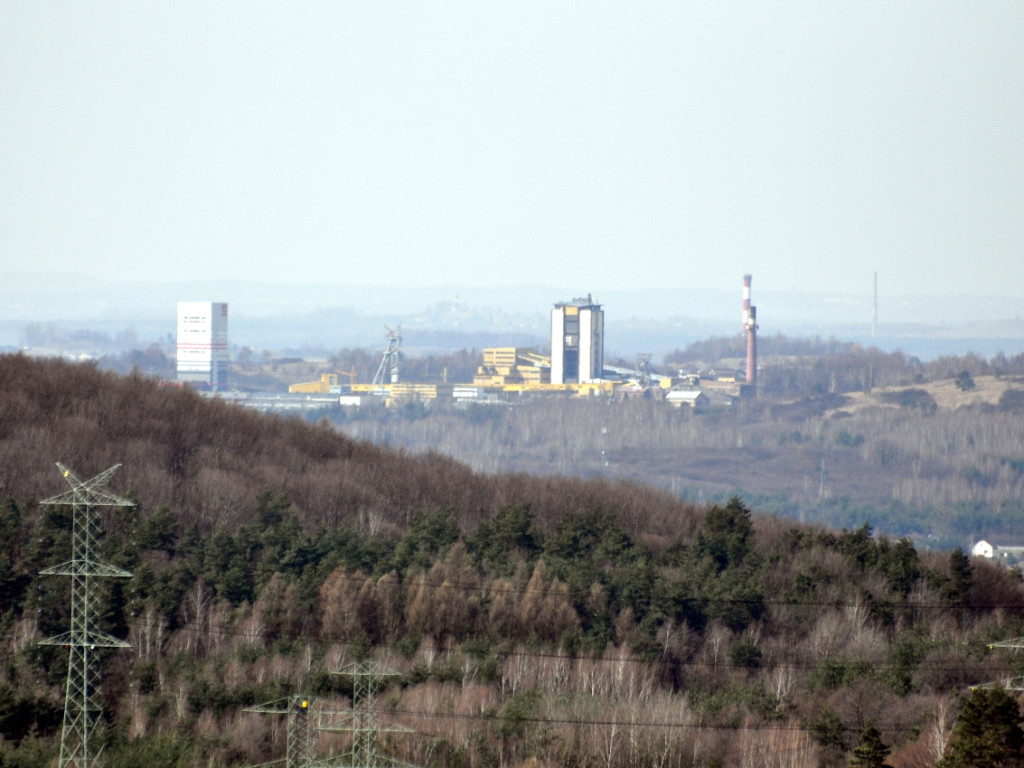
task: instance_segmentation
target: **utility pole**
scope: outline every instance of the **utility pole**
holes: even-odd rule
[[[98,518],[93,510],[100,506],[133,507],[134,503],[102,490],[120,465],[116,465],[84,482],[62,464],[56,463],[72,490],[39,502],[43,505],[72,507],[72,556],[70,561],[42,570],[39,574],[71,577],[70,630],[63,634],[41,641],[40,645],[65,646],[69,651],[68,669],[59,763],[60,768],[93,768],[103,747],[99,731],[102,724],[100,703],[94,703],[94,694],[98,691],[100,672],[96,651],[100,648],[129,648],[130,644],[103,632],[98,627],[99,607],[94,578],[129,578],[133,574],[123,569],[94,559],[100,528]]]

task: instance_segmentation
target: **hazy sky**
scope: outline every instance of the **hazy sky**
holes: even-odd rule
[[[568,2],[282,2],[56,3],[1,0],[0,10],[0,271],[76,272],[122,280],[223,278],[415,285],[563,285],[566,296],[589,290],[675,286],[729,288],[751,271],[755,288],[868,292],[876,269],[882,293],[1024,295],[1024,2]]]

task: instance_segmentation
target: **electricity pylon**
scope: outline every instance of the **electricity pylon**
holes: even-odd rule
[[[1024,637],[1020,637],[1009,640],[997,642],[987,645],[988,649],[1003,648],[1017,649],[1024,648]]]
[[[1009,692],[1019,692],[1024,691],[1024,676],[1014,676],[1012,677],[1007,677],[1001,680],[970,686],[971,690],[992,688],[998,686]],[[987,646],[990,651],[996,648],[1007,648],[1015,651],[1024,647],[1024,637],[1019,637],[1014,639],[992,643]]]
[[[93,508],[100,506],[132,507],[135,503],[101,490],[120,466],[116,465],[84,482],[62,464],[56,463],[72,490],[39,502],[43,505],[72,506],[72,556],[70,561],[41,571],[40,575],[58,575],[71,577],[70,630],[63,634],[41,641],[41,645],[63,646],[69,649],[68,671],[59,763],[60,768],[93,768],[102,749],[102,743],[97,744],[101,722],[101,705],[92,700],[99,686],[100,668],[94,656],[97,648],[123,648],[132,646],[125,642],[101,631],[98,627],[98,598],[92,578],[127,578],[133,575],[124,569],[93,559],[101,527]]]
[[[318,730],[353,733],[352,751],[342,759],[339,764],[348,768],[416,768],[408,764],[379,754],[379,738],[381,733],[415,733],[410,729],[394,725],[381,725],[377,716],[377,712],[370,704],[370,699],[379,690],[381,678],[389,676],[397,676],[397,673],[383,670],[374,663],[360,661],[334,673],[351,676],[353,680],[352,707],[350,711],[332,713],[337,719],[320,726]]]
[[[247,708],[243,711],[270,714],[287,714],[286,749],[285,768],[301,768],[314,764],[309,721],[310,697],[295,695]]]

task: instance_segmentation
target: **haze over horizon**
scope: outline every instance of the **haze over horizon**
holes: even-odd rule
[[[1009,297],[1024,294],[1016,280],[1024,248],[1024,93],[1017,82],[1024,67],[1024,6],[1018,3],[897,5],[653,3],[629,7],[603,3],[494,5],[463,3],[361,5],[181,3],[160,7],[104,2],[87,6],[6,5],[0,26],[0,90],[7,117],[0,126],[0,272],[79,273],[101,280],[136,282],[243,280],[284,284],[454,286],[548,285],[640,291],[676,286],[730,291],[747,271],[755,275],[755,294],[793,291],[869,295],[874,270],[885,295]]]
[[[108,283],[78,275],[44,276],[0,275],[0,349],[25,345],[30,324],[48,324],[57,339],[68,337],[76,329],[101,330],[112,336],[126,332],[144,346],[153,340],[170,338],[175,330],[177,300],[227,300],[231,311],[230,336],[232,345],[295,350],[352,347],[375,349],[381,344],[384,325],[402,325],[408,348],[422,353],[492,346],[544,346],[548,332],[548,314],[553,303],[589,293],[605,308],[608,350],[629,357],[639,350],[660,356],[706,337],[739,334],[740,281],[720,290],[666,287],[639,291],[592,286],[416,287],[400,286],[341,286],[325,283],[277,284],[240,281]],[[986,297],[880,297],[878,336],[871,334],[871,295],[844,295],[754,290],[761,336],[832,337],[893,351],[899,349],[925,359],[971,352],[988,357],[1000,352],[1011,355],[1024,352],[1024,326],[1019,299]]]

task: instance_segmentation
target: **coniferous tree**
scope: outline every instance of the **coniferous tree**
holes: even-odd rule
[[[849,764],[850,768],[880,768],[885,765],[885,759],[890,753],[890,748],[882,741],[881,736],[874,724],[869,722],[862,733],[860,742],[853,750],[853,755]]]
[[[921,574],[918,554],[912,543],[908,539],[902,538],[894,545],[888,555],[885,571],[890,585],[894,591],[904,597],[908,595]]]
[[[714,506],[708,512],[705,519],[702,533],[696,546],[697,550],[711,557],[720,572],[730,566],[736,567],[742,564],[753,548],[753,528],[750,512],[738,497],[733,496],[725,507]]]
[[[954,734],[946,755],[938,764],[939,768],[1018,768],[1024,765],[1024,732],[1021,728],[1021,714],[1017,701],[999,686],[989,689],[975,689],[965,701],[955,727]]]
[[[975,382],[970,372],[965,369],[960,372],[954,379],[955,386],[961,391],[966,392],[973,390],[975,387]]]
[[[21,515],[19,507],[13,498],[6,498],[0,506],[0,607],[0,614],[15,605],[22,589],[26,586],[26,579],[19,577],[14,567],[21,524]]]
[[[962,622],[966,619],[968,609],[970,605],[970,594],[972,582],[972,568],[969,558],[962,548],[958,548],[951,553],[949,560],[950,575],[947,590],[948,597],[957,614],[957,618]]]

